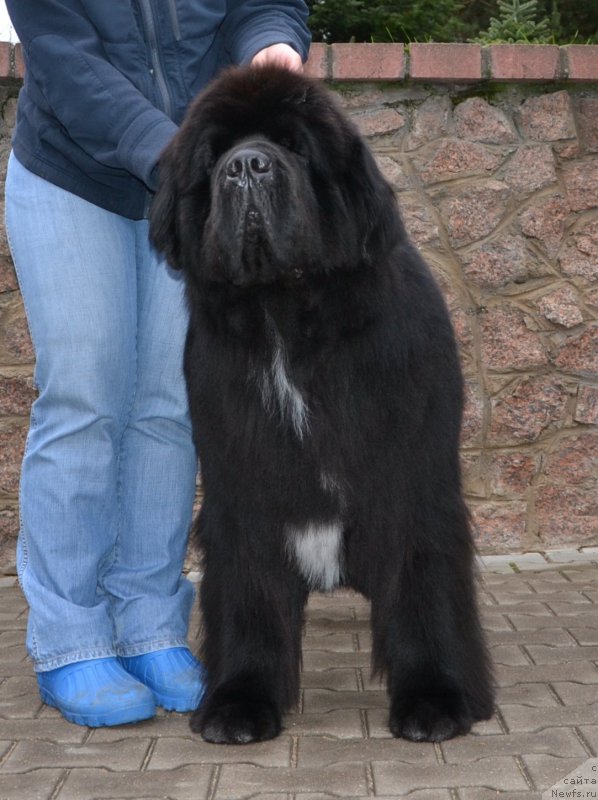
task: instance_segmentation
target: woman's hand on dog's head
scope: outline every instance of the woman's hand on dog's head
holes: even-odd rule
[[[295,72],[302,72],[303,66],[301,57],[297,51],[293,49],[290,45],[282,43],[277,43],[269,46],[259,51],[253,57],[251,61],[251,66],[278,66],[283,67]]]

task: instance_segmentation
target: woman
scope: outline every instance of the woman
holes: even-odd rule
[[[202,695],[201,666],[188,649],[186,640],[193,590],[181,573],[194,497],[196,466],[181,366],[186,320],[182,283],[150,249],[147,214],[157,184],[159,155],[174,134],[190,100],[220,68],[231,63],[279,63],[300,71],[309,44],[304,0],[139,0],[107,4],[104,0],[7,0],[8,11],[23,46],[26,67],[6,185],[6,226],[36,354],[35,380],[40,393],[33,407],[21,478],[21,525],[17,557],[20,581],[30,607],[27,642],[44,702],[59,709],[66,719],[85,726],[112,725],[153,717],[157,705],[180,712],[195,709]]]

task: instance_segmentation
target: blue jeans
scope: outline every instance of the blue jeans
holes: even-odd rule
[[[36,355],[35,380],[40,394],[33,406],[21,478],[21,526],[17,551],[19,579],[30,608],[26,646],[39,672],[77,661],[115,655],[130,656],[185,644],[194,588],[181,574],[192,513],[197,462],[192,440],[182,368],[182,355],[187,319],[182,279],[166,267],[149,245],[147,220],[132,221],[104,210],[31,174],[11,155],[6,185],[6,224]]]

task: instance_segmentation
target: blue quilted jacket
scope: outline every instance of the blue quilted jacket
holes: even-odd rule
[[[25,82],[19,97],[17,123],[13,144],[16,157],[28,170],[104,208],[135,220],[145,217],[155,185],[159,155],[176,131],[189,102],[218,70],[229,63],[246,63],[261,49],[278,41],[290,44],[306,59],[309,41],[306,4],[301,0],[6,0],[9,13],[23,46],[26,66]]]

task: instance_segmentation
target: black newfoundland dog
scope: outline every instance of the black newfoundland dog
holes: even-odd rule
[[[174,268],[184,269],[191,317],[184,364],[205,497],[196,528],[206,565],[200,591],[204,625],[203,657],[208,677],[207,696],[192,718],[191,727],[210,742],[241,743],[274,738],[281,730],[281,717],[298,699],[303,614],[308,593],[350,586],[370,599],[374,671],[387,678],[392,734],[412,740],[440,741],[468,731],[474,721],[490,717],[493,700],[489,664],[476,608],[470,527],[461,492],[458,450],[462,405],[462,380],[454,337],[445,304],[429,270],[406,236],[392,192],[360,135],[322,84],[279,68],[236,68],[224,73],[196,101],[160,164],[161,185],[151,211],[152,240]]]

